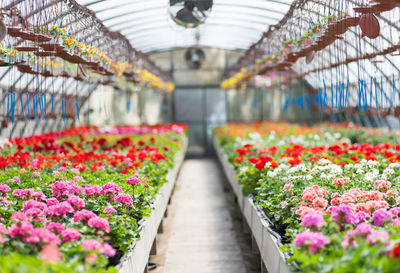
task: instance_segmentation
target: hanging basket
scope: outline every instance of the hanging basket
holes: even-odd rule
[[[24,52],[34,52],[39,50],[39,47],[35,46],[19,46],[15,47],[16,50]]]
[[[13,37],[19,37],[19,34],[21,30],[21,27],[8,27],[7,30],[8,35],[12,36]]]
[[[56,52],[54,51],[36,51],[38,52],[34,52],[34,55],[41,57],[54,56],[56,55]]]
[[[0,42],[3,41],[7,34],[7,28],[3,21],[4,20],[0,20]]]
[[[366,36],[367,37],[371,39],[374,39],[378,37],[380,33],[380,25],[378,19],[372,14],[364,14],[360,17],[359,24],[359,25],[362,31],[362,37]]]
[[[306,58],[305,60],[307,64],[310,64],[313,60],[315,56],[315,51],[311,51],[307,53]]]

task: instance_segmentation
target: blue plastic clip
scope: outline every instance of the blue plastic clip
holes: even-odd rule
[[[23,120],[25,121],[24,107],[23,102],[22,96],[22,92],[20,92],[20,99],[21,109]]]

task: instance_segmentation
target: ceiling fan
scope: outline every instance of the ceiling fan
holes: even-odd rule
[[[169,8],[170,15],[174,22],[181,26],[188,28],[194,28],[205,22],[205,21],[210,13],[213,5],[213,0],[169,0],[170,7]]]

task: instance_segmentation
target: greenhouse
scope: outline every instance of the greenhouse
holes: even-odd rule
[[[0,273],[306,273],[400,273],[400,0],[4,0],[0,1]]]

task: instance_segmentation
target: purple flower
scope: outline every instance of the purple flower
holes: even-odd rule
[[[32,175],[32,177],[40,177],[40,173],[38,172],[33,172]]]
[[[355,219],[354,224],[356,225],[364,221],[369,215],[363,211],[360,211],[355,214]]]
[[[332,215],[335,221],[339,222],[337,223],[347,224],[351,224],[355,222],[355,217],[350,206],[346,205],[339,205],[341,206],[334,207],[332,211]]]
[[[398,217],[399,217],[400,213],[400,207],[394,207],[389,210],[393,215],[394,215]]]
[[[298,234],[294,240],[295,247],[299,247],[307,249],[313,253],[315,253],[321,248],[327,244],[329,243],[329,242],[328,238],[324,236],[321,232],[316,233],[308,231],[301,232],[303,233]]]
[[[371,219],[377,227],[378,226],[382,226],[386,219],[391,219],[393,215],[392,214],[391,212],[384,209],[379,209],[374,212],[372,217]]]
[[[319,230],[322,226],[325,223],[322,215],[318,213],[314,212],[311,212],[302,217],[302,222],[301,226],[310,228],[312,230]]]

